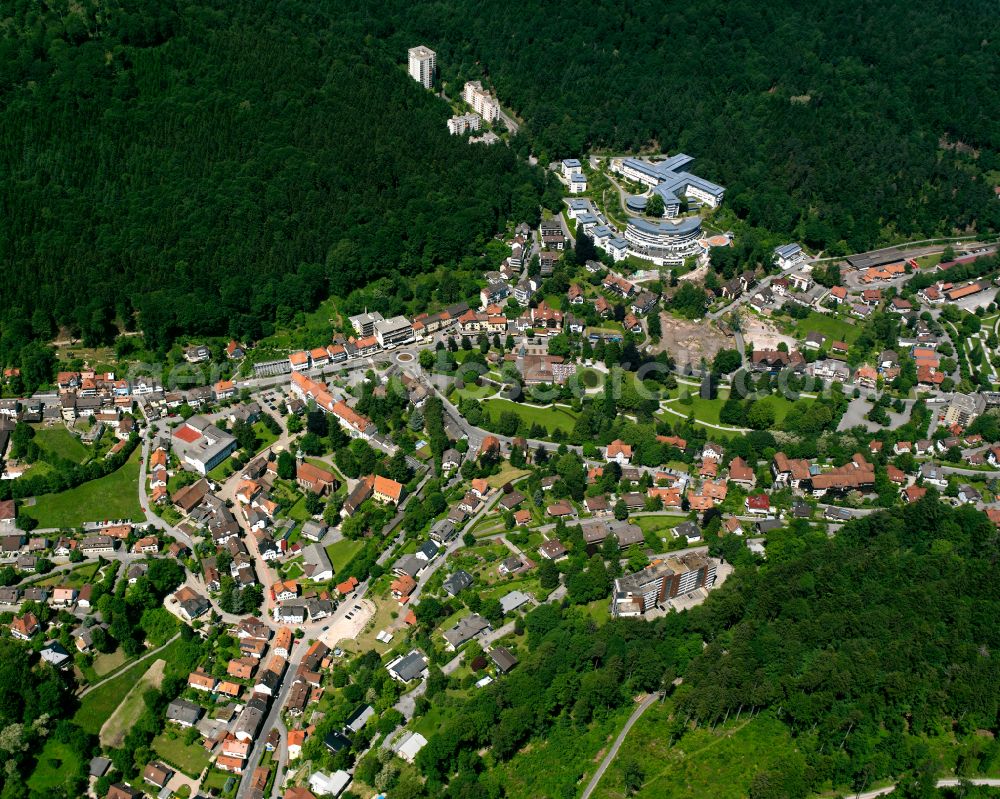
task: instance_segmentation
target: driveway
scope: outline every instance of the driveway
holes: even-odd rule
[[[423,679],[412,691],[401,696],[393,707],[401,713],[408,721],[412,720],[415,713],[415,706],[416,700],[426,692],[427,684],[427,680]]]
[[[191,778],[180,772],[175,772],[165,787],[166,796],[175,796],[182,786],[187,785],[190,790],[190,796],[197,796],[200,788],[200,781]]]

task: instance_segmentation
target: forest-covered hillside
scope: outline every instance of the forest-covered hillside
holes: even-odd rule
[[[803,524],[768,536],[766,562],[752,566],[740,540],[727,536],[722,547],[738,567],[701,607],[655,620],[615,620],[596,627],[590,617],[571,608],[573,592],[562,608],[545,604],[525,617],[528,652],[512,675],[464,699],[451,719],[437,730],[416,761],[428,778],[428,795],[450,797],[528,795],[503,789],[508,762],[514,769],[522,752],[538,747],[558,729],[582,736],[591,723],[630,703],[634,694],[666,688],[675,707],[674,715],[658,732],[660,740],[675,742],[691,730],[762,711],[780,720],[797,756],[766,770],[756,762],[742,771],[751,799],[799,799],[834,788],[840,791],[939,769],[927,742],[936,739],[958,744],[979,740],[955,764],[962,774],[994,773],[1000,748],[993,737],[1000,729],[1000,665],[995,654],[1000,646],[1000,586],[994,575],[1000,544],[997,530],[984,514],[969,506],[954,509],[941,503],[933,491],[919,503],[851,521],[832,538]],[[565,769],[560,762],[563,783],[549,795],[579,796],[581,767]],[[676,796],[661,783],[641,795]]]
[[[0,8],[0,251],[0,318],[3,322],[0,361],[12,364],[26,339],[51,335],[57,325],[72,325],[93,341],[106,337],[114,320],[129,321],[135,311],[151,345],[160,347],[177,331],[259,337],[280,314],[310,307],[331,292],[343,293],[380,276],[418,272],[482,249],[483,244],[507,218],[536,218],[541,178],[506,147],[473,146],[445,131],[449,109],[408,77],[397,53],[362,34],[362,19],[334,3],[299,0],[58,0],[46,3],[5,1]]]
[[[738,0],[583,0],[577,3],[541,3],[536,0],[441,0],[432,4],[354,0],[370,32],[400,46],[418,39],[436,50],[445,80],[487,77],[503,102],[518,112],[543,159],[576,156],[588,149],[684,151],[696,157],[697,173],[728,187],[727,204],[756,225],[802,238],[812,245],[858,251],[895,237],[1000,228],[1000,203],[992,195],[1000,173],[1000,19],[995,4],[984,0],[942,3],[931,0],[817,0],[813,2]]]
[[[793,3],[732,0],[542,3],[439,0],[432,4],[318,0],[87,0],[40,3],[12,0],[0,4],[0,258],[0,361],[14,366],[25,343],[66,325],[92,342],[110,338],[116,322],[140,325],[155,350],[178,334],[230,334],[251,340],[332,292],[340,294],[380,276],[409,275],[482,251],[482,243],[505,218],[532,219],[543,191],[541,173],[518,159],[532,150],[544,161],[592,150],[684,150],[697,157],[696,172],[728,187],[726,205],[751,225],[834,251],[854,251],[902,237],[1000,229],[1000,119],[1000,17],[986,0],[944,4],[923,0]],[[445,132],[448,107],[406,77],[405,49],[417,43],[433,46],[452,95],[466,78],[484,78],[525,122],[512,148],[471,146]]]

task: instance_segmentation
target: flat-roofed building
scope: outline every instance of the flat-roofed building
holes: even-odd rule
[[[480,130],[482,123],[482,119],[477,113],[469,113],[462,115],[455,115],[450,118],[447,123],[448,130],[451,135],[460,135],[469,132],[474,132]]]
[[[237,449],[237,440],[233,436],[217,427],[203,416],[193,416],[173,431],[172,437],[172,447],[182,463],[203,476],[228,458]]]
[[[685,217],[675,221],[666,221],[658,222],[637,217],[630,217],[624,236],[630,254],[658,265],[683,263],[686,258],[701,253],[703,249],[700,243],[702,228],[700,217]]]
[[[412,324],[404,316],[397,316],[389,319],[376,321],[373,326],[376,339],[382,348],[387,348],[414,341]]]
[[[436,68],[436,52],[425,46],[419,45],[408,50],[408,69],[410,76],[424,87],[430,89],[433,85]]]
[[[791,243],[774,248],[773,252],[776,265],[783,270],[791,269],[806,259],[806,257],[800,245],[796,243]]]
[[[953,397],[946,410],[943,418],[944,426],[949,427],[956,424],[966,428],[980,413],[984,404],[978,395],[958,393]]]
[[[362,314],[351,316],[349,319],[357,335],[363,338],[372,336],[374,333],[374,326],[376,322],[384,321],[382,315],[377,312],[370,312],[366,311]]]
[[[721,205],[725,192],[724,187],[682,170],[695,159],[683,153],[678,153],[663,161],[651,162],[635,158],[623,158],[617,170],[627,178],[636,181],[652,188],[663,197],[665,206],[677,204],[679,195],[714,208]]]
[[[714,585],[716,577],[716,561],[701,554],[689,554],[655,561],[638,572],[625,575],[615,580],[612,596],[611,611],[613,617],[634,617],[641,616],[667,600],[702,587],[710,588]]]
[[[468,105],[487,122],[492,122],[499,118],[500,114],[499,104],[489,91],[484,89],[480,81],[469,81],[464,85],[463,98]]]

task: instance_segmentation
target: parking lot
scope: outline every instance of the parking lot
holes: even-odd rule
[[[283,416],[286,412],[285,405],[285,396],[284,392],[277,389],[271,389],[261,393],[258,397],[258,401],[265,407],[273,412]]]
[[[363,631],[367,623],[375,615],[375,605],[367,599],[352,600],[348,597],[341,604],[337,611],[337,617],[331,624],[327,630],[320,635],[320,640],[332,650],[338,642],[346,639],[353,640]]]

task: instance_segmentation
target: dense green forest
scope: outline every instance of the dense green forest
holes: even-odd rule
[[[545,180],[520,157],[534,151],[543,161],[597,150],[686,150],[698,158],[695,171],[728,187],[726,206],[753,227],[799,238],[814,247],[850,252],[897,238],[1000,229],[1000,203],[992,192],[1000,177],[1000,19],[990,3],[879,2],[755,3],[748,0],[617,4],[599,0],[570,5],[443,0],[433,4],[257,0],[89,0],[40,3],[6,0],[0,37],[0,238],[0,361],[15,366],[30,339],[48,339],[60,325],[94,343],[110,340],[117,327],[141,326],[152,350],[163,350],[179,332],[256,339],[331,293],[342,295],[373,280],[430,272],[476,253],[506,219],[535,219]],[[512,147],[471,146],[444,130],[449,108],[408,79],[402,61],[417,41],[433,47],[452,95],[466,78],[485,78],[525,122]]]
[[[371,33],[401,48],[418,40],[436,50],[445,81],[487,78],[503,102],[525,120],[525,131],[544,162],[597,148],[615,151],[684,151],[696,157],[695,172],[727,187],[727,205],[755,225],[796,236],[814,246],[858,251],[895,237],[1000,228],[1000,203],[993,196],[1000,156],[1000,22],[995,3],[980,0],[944,4],[931,0],[820,0],[813,2],[734,0],[637,0],[628,3],[600,0],[558,4],[521,0],[498,4],[481,0],[444,0],[431,4],[354,0]]]
[[[299,0],[92,0],[43,2],[3,2],[0,73],[0,261],[5,278],[0,287],[0,361],[15,365],[27,340],[48,337],[62,324],[95,343],[110,338],[114,322],[140,326],[153,349],[162,349],[177,331],[254,339],[268,333],[275,319],[313,307],[330,293],[342,294],[375,278],[426,271],[481,249],[506,219],[536,220],[543,177],[503,146],[472,145],[446,132],[449,108],[408,78],[397,52],[363,34],[361,19],[334,3]]]
[[[1000,585],[993,574],[1000,547],[997,529],[972,507],[950,508],[931,491],[921,502],[847,523],[832,540],[823,532],[786,531],[769,536],[766,562],[748,565],[744,549],[735,573],[700,608],[654,621],[618,620],[600,626],[571,607],[541,606],[525,618],[528,651],[517,671],[471,696],[419,754],[418,764],[429,779],[428,796],[503,796],[503,764],[528,743],[542,741],[556,728],[579,730],[624,705],[638,692],[667,689],[677,710],[662,735],[675,741],[695,725],[710,725],[765,709],[783,722],[802,756],[755,778],[749,792],[754,799],[793,799],[832,787],[857,789],[883,779],[934,773],[928,738],[951,734],[962,740],[987,730],[971,761],[958,763],[963,775],[996,767],[1000,665],[994,655],[1000,645]],[[562,796],[577,795],[577,776],[569,775]]]

